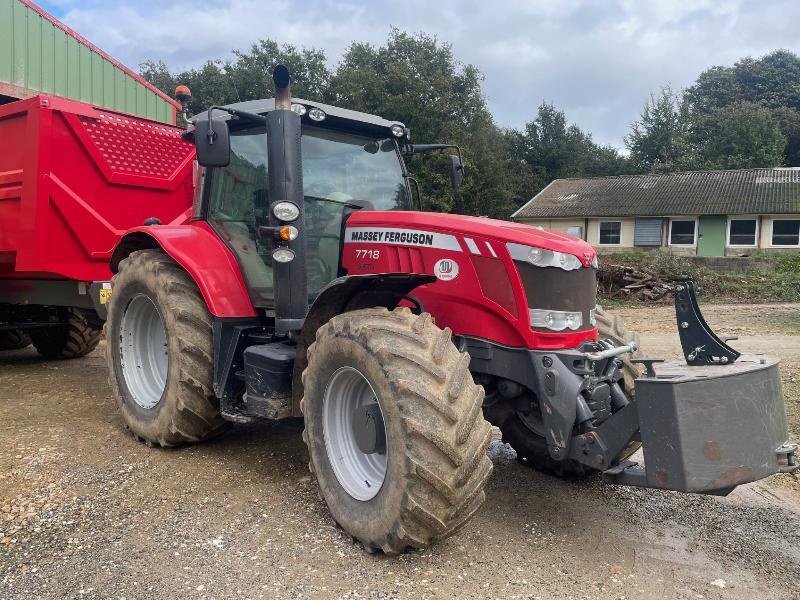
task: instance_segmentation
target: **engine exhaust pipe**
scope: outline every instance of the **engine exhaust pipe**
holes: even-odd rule
[[[278,65],[274,67],[272,76],[275,87],[275,110],[291,110],[291,77],[288,68],[283,65]]]

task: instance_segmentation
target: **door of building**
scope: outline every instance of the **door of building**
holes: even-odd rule
[[[725,252],[726,222],[726,217],[723,215],[704,215],[699,217],[699,232],[697,248],[697,252],[698,256],[724,256]]]

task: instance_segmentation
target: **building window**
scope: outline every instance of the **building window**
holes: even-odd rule
[[[599,245],[619,245],[621,236],[621,221],[602,221],[599,225]]]
[[[569,226],[566,231],[568,235],[571,235],[583,239],[583,226]]]
[[[757,245],[757,219],[730,219],[728,227],[728,246],[748,246],[753,247]]]
[[[670,232],[669,241],[670,245],[683,245],[687,246],[695,244],[696,220],[676,220],[678,219],[670,221]]]
[[[800,245],[800,220],[792,219],[774,219],[772,223],[772,246],[796,246]]]

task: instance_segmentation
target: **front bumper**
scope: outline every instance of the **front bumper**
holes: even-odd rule
[[[797,471],[796,445],[787,442],[788,432],[777,359],[761,355],[749,356],[742,355],[734,364],[689,367],[684,363],[669,363],[659,366],[655,375],[647,375],[636,380],[636,405],[645,465],[626,462],[605,471],[606,476],[616,483],[686,492],[726,495],[737,485],[758,480],[780,472]]]

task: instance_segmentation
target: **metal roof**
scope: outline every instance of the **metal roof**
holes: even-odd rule
[[[800,213],[800,168],[772,168],[735,170],[681,172],[662,174],[555,180],[511,216],[516,219],[567,217],[695,215],[718,214],[783,214]]]
[[[104,52],[30,0],[0,0],[0,94],[18,98],[30,97],[40,93],[48,93],[163,122],[174,123],[176,111],[181,105],[137,74]]]

